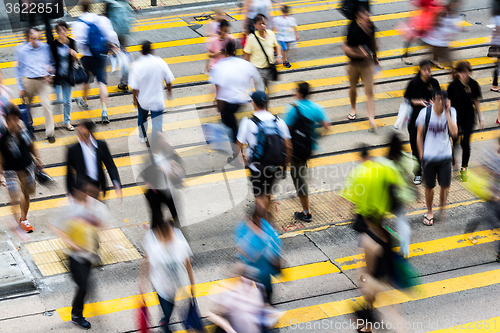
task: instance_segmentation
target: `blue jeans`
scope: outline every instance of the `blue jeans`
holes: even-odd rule
[[[175,304],[162,298],[158,295],[158,300],[159,298],[160,305],[165,316],[161,319],[160,324],[161,328],[162,327],[164,333],[172,333],[172,332],[168,327],[168,326],[172,312],[173,312],[174,305]]]
[[[153,132],[157,131],[162,132],[162,120],[163,110],[151,111],[153,110],[146,110],[138,106],[138,120],[139,136],[140,138],[147,137],[147,132],[148,126],[147,119],[150,111],[151,115],[153,130]]]
[[[72,95],[72,88],[71,86],[68,82],[60,80],[59,85],[56,85],[55,88],[56,99],[58,102],[62,101],[63,102],[64,106],[64,123],[66,124],[70,124],[71,118]],[[60,95],[61,97],[61,89],[62,91],[62,100],[61,100]]]

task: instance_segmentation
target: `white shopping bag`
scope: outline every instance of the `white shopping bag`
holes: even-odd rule
[[[394,126],[397,129],[407,128],[409,122],[412,114],[412,107],[409,101],[405,100],[404,102],[400,104],[400,106],[396,122]]]

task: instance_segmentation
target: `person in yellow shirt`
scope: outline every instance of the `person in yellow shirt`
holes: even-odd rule
[[[271,64],[282,64],[282,58],[281,51],[275,35],[273,31],[267,29],[267,22],[266,17],[262,14],[258,14],[255,18],[255,27],[256,31],[248,36],[244,49],[244,59],[253,64],[257,69],[262,77],[263,81],[256,89],[258,91],[264,91],[271,79]],[[264,53],[262,49],[266,50],[264,55]],[[256,39],[258,35],[259,40]]]

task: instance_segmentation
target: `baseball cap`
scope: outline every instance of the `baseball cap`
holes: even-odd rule
[[[264,104],[268,102],[268,97],[266,93],[262,91],[255,91],[255,92],[250,95],[252,96],[250,96],[255,104],[260,105]]]

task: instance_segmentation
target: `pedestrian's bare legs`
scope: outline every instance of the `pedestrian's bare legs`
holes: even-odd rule
[[[30,199],[29,195],[25,194],[24,193],[21,197],[20,204],[20,216],[21,214],[20,220],[23,221],[27,219],[27,216],[30,204]]]
[[[283,62],[283,63],[287,62],[287,55],[288,51],[286,50],[282,50]]]
[[[265,195],[262,195],[255,197],[255,202],[256,206],[259,205],[260,205],[265,208],[266,211],[268,211],[271,199],[270,196]]]
[[[433,204],[434,190],[435,189],[426,187],[425,190],[425,198],[427,210],[427,212],[426,216],[429,220],[434,217],[432,206],[433,208]]]
[[[370,128],[374,128],[376,127],[375,116],[375,99],[372,91],[368,94],[367,92],[367,110],[370,126]]]
[[[99,83],[99,90],[101,105],[106,106],[107,106],[108,96],[108,91],[107,87],[104,83],[100,82]]]
[[[82,98],[86,103],[88,95],[89,85],[88,83],[84,83],[82,86]]]
[[[310,211],[309,201],[308,199],[308,195],[306,194],[307,195],[299,196],[299,197],[302,207],[304,211]]]
[[[439,220],[442,221],[446,221],[446,215],[444,209],[445,204],[446,206],[448,194],[449,192],[449,188],[447,187],[441,187],[440,192],[440,205]]]
[[[351,110],[350,114],[354,116],[356,115],[356,104],[357,94],[357,90],[356,86],[357,82],[355,83],[351,83],[349,94],[351,106]]]

